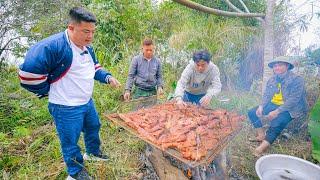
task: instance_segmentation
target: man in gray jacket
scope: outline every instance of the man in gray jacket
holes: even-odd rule
[[[135,86],[133,93],[133,98],[136,99],[142,97],[146,97],[158,94],[162,96],[163,92],[162,69],[160,60],[154,56],[154,50],[155,48],[151,39],[145,38],[142,44],[142,54],[135,56],[132,60],[130,67],[125,89],[124,98],[128,102],[130,99],[133,83]]]
[[[262,143],[254,150],[254,155],[259,156],[269,147],[280,134],[282,131],[293,118],[297,118],[304,117],[308,111],[308,107],[306,97],[306,91],[303,78],[297,75],[290,71],[294,66],[290,61],[290,57],[278,57],[268,64],[269,67],[273,69],[274,75],[268,80],[265,91],[263,97],[262,104],[250,110],[248,114],[250,120],[257,132],[257,136],[254,140]],[[266,134],[263,128],[261,120],[265,120],[270,122],[270,126],[266,132]]]
[[[204,106],[208,106],[213,96],[216,96],[221,90],[220,73],[218,67],[210,61],[211,57],[210,53],[206,50],[201,50],[193,53],[193,61],[189,63],[182,73],[181,77],[178,82],[175,92],[175,97],[177,101],[177,104],[182,104],[185,102],[190,102],[195,104]]]

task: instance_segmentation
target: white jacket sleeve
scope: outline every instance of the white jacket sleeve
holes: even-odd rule
[[[210,97],[215,96],[221,92],[221,89],[222,85],[220,79],[220,73],[218,67],[214,65],[213,70],[213,76],[214,76],[210,86],[209,87],[207,91],[206,96]]]
[[[192,71],[192,68],[190,64],[189,63],[182,73],[180,78],[177,84],[177,86],[175,92],[175,97],[183,97],[185,89],[186,89],[187,84],[190,79]]]

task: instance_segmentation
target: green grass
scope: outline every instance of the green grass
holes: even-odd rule
[[[44,125],[51,119],[45,107],[47,106],[47,102],[43,100],[39,100],[36,96],[26,91],[21,88],[15,68],[11,68],[6,70],[1,70],[0,81],[1,79],[0,85],[1,89],[0,98],[0,132],[7,133],[16,132],[16,135],[23,132],[23,128],[29,128]]]
[[[5,69],[4,73],[0,73],[0,108],[0,177],[15,179],[63,179],[67,176],[62,156],[60,152],[60,144],[50,115],[47,109],[47,99],[40,99],[20,87],[15,67],[10,69]],[[86,167],[90,173],[95,175],[99,179],[120,179],[133,176],[138,172],[139,164],[138,158],[141,150],[144,149],[144,143],[138,139],[129,134],[124,131],[118,132],[118,128],[113,125],[100,116],[102,124],[101,133],[100,133],[102,142],[101,149],[110,155],[111,159],[108,163],[93,164],[87,162]],[[120,107],[118,98],[124,89],[113,89],[106,85],[96,83],[94,97],[97,109],[101,115],[103,111],[109,113],[117,111],[114,107]],[[118,79],[124,84],[126,75],[118,74]],[[116,73],[121,67],[125,67],[128,65],[120,65],[116,68],[110,70]],[[83,139],[80,139],[80,145],[84,150]]]
[[[230,165],[232,169],[236,171],[237,174],[242,176],[245,179],[258,179],[255,170],[255,163],[257,159],[252,153],[254,149],[259,145],[258,143],[250,142],[249,143],[248,138],[254,136],[254,130],[248,122],[244,122],[242,129],[233,141],[228,145],[227,152],[230,154],[229,159],[231,163]],[[278,138],[266,152],[265,154],[285,154],[298,157],[307,160],[312,161],[310,152],[311,150],[310,141],[305,140],[307,135],[306,132],[302,132],[294,136],[288,140],[282,138]]]
[[[7,179],[65,179],[67,175],[66,170],[60,150],[60,145],[52,119],[47,110],[47,100],[44,99],[40,100],[30,93],[20,88],[16,73],[16,69],[12,68],[0,74],[0,141],[0,177]],[[104,152],[108,153],[111,159],[106,163],[86,163],[85,168],[97,179],[135,179],[140,172],[141,162],[139,162],[139,155],[144,150],[145,144],[137,138],[125,131],[119,131],[119,128],[105,119],[101,113],[125,112],[130,110],[130,107],[119,101],[119,97],[123,92],[123,87],[119,89],[115,89],[103,84],[96,83],[94,94],[95,103],[100,115],[102,125],[100,134],[102,142],[101,147]],[[248,122],[244,122],[243,127],[238,136],[232,141],[228,147],[228,151],[230,155],[230,166],[239,174],[247,179],[257,179],[254,169],[254,165],[256,160],[252,155],[250,150],[258,144],[252,144],[247,142],[247,138],[253,135],[253,130],[251,126]],[[235,111],[242,115],[246,115],[247,110],[258,104],[258,98],[250,93],[244,92],[222,92],[217,98],[213,100],[211,106],[214,108],[225,108],[231,111]],[[267,153],[280,153],[294,155],[306,159],[310,159],[310,142],[304,140],[305,134],[286,141],[277,141]],[[126,78],[128,64],[124,62],[110,69],[120,81],[124,85]],[[176,74],[169,73],[173,71],[170,67],[166,67],[165,73],[166,85],[165,89],[167,94],[174,91],[171,86],[176,78]],[[79,143],[83,150],[84,148],[82,136]],[[230,99],[226,102],[221,102],[220,99]]]
[[[248,138],[254,136],[254,130],[250,123],[248,119],[242,123],[242,128],[237,136],[229,144],[227,148],[228,160],[228,165],[230,169],[229,174],[232,170],[245,179],[258,179],[255,170],[255,163],[257,159],[252,153],[254,149],[260,144],[256,143],[248,142]],[[248,110],[258,105],[260,101],[257,95],[246,92],[221,92],[218,97],[214,99],[211,103],[212,108],[223,108],[229,111],[234,111],[242,115],[246,115]],[[308,135],[306,131],[303,131],[289,139],[290,140],[285,140],[279,137],[274,143],[269,150],[267,150],[266,154],[285,154],[294,156],[302,158],[307,160],[312,161],[311,153],[311,142],[306,139]],[[227,102],[218,100],[229,99]]]
[[[247,92],[239,92],[241,91],[235,92],[227,92],[223,91],[217,96],[219,97],[214,98],[211,103],[212,108],[223,108],[228,110],[229,111],[234,111],[240,114],[246,115],[247,111],[251,108],[258,105],[258,97]],[[223,100],[227,100],[228,101],[223,101]]]
[[[318,99],[318,100],[315,104],[315,105],[311,111],[310,116],[309,127],[309,131],[311,136],[312,144],[312,155],[315,160],[319,162],[320,162],[320,141],[319,143],[320,135],[320,99]]]

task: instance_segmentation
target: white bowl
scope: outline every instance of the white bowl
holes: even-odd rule
[[[258,176],[261,180],[320,180],[320,167],[308,161],[295,157],[286,155],[278,154],[271,154],[260,157],[257,161],[255,165],[255,169]]]

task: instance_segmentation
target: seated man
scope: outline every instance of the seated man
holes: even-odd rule
[[[181,77],[178,82],[175,92],[175,96],[178,104],[182,104],[184,102],[190,102],[195,104],[204,106],[208,106],[213,96],[216,96],[221,90],[220,73],[218,67],[209,60],[211,60],[211,56],[207,50],[202,50],[194,53],[193,56],[193,61],[189,63],[182,73]]]
[[[268,80],[265,91],[263,97],[262,104],[250,110],[248,114],[250,120],[257,132],[256,140],[262,143],[254,150],[254,155],[259,156],[269,147],[280,134],[282,131],[293,118],[300,117],[308,112],[308,107],[306,97],[306,92],[303,78],[297,75],[290,71],[295,66],[289,61],[289,57],[279,57],[274,60],[267,65],[273,69],[274,75]],[[262,119],[270,122],[270,126],[266,132],[263,130],[261,121]]]
[[[135,85],[133,92],[133,98],[136,99],[140,97],[146,97],[158,94],[161,95],[163,92],[162,69],[160,60],[154,56],[154,49],[153,40],[146,38],[142,44],[142,54],[135,56],[132,60],[130,67],[125,89],[124,98],[126,101],[130,101],[131,92],[133,84]]]

